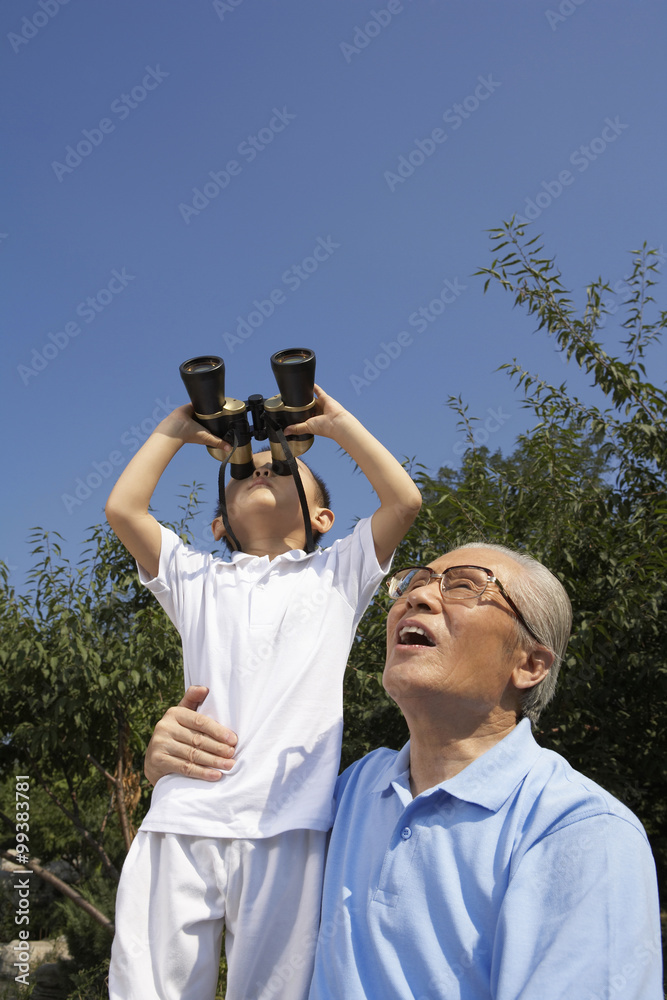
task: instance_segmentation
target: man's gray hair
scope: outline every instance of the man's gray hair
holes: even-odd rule
[[[566,651],[572,624],[572,612],[570,600],[561,582],[540,562],[527,554],[513,550],[503,545],[483,542],[471,542],[456,548],[483,548],[498,552],[510,558],[524,570],[513,579],[510,585],[502,581],[536,636],[554,655],[554,662],[544,679],[524,692],[521,702],[522,717],[529,717],[533,724],[537,722],[543,709],[554,696],[560,666]],[[534,640],[516,618],[517,639],[525,649],[534,644]]]

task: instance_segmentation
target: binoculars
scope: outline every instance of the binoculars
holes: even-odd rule
[[[269,439],[274,471],[279,475],[290,475],[287,456],[280,442],[280,436],[289,442],[289,448],[294,456],[304,454],[313,444],[313,435],[278,435],[286,426],[304,421],[314,414],[316,405],[314,395],[315,355],[310,349],[297,348],[278,351],[271,356],[270,363],[280,393],[267,399],[256,393],[245,401],[225,396],[225,367],[223,359],[217,356],[194,357],[180,365],[180,374],[193,406],[195,420],[216,436],[235,446],[229,460],[232,478],[240,480],[250,477],[254,470],[251,441]],[[208,452],[219,461],[226,461],[226,453],[209,446]]]

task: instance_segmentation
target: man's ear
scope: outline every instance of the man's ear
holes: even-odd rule
[[[219,541],[226,537],[226,533],[223,521],[221,517],[216,517],[213,521],[211,525],[213,536],[216,541]]]
[[[318,532],[323,535],[330,529],[334,522],[335,518],[334,514],[329,508],[318,507],[315,513],[311,513],[310,521],[313,532]]]
[[[512,678],[515,688],[523,690],[533,687],[545,678],[554,662],[555,654],[543,645],[538,645],[527,651],[521,661],[514,669],[512,673]]]

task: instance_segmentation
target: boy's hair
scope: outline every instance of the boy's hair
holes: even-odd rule
[[[303,459],[299,457],[298,461],[302,462],[309,470],[317,486],[317,501],[319,506],[327,509],[331,509],[331,498],[329,489],[324,481]],[[222,504],[218,500],[215,513],[216,518],[222,518]],[[318,544],[323,532],[313,531],[313,543]],[[254,455],[263,454],[271,450],[266,448],[254,453]]]

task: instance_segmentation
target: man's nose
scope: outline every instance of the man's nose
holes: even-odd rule
[[[442,605],[439,581],[432,579],[430,582],[414,588],[405,595],[406,604],[414,608],[416,608],[420,606],[439,611]]]
[[[253,476],[258,478],[264,476],[269,477],[272,473],[271,466],[265,466],[260,468],[253,471]]]

